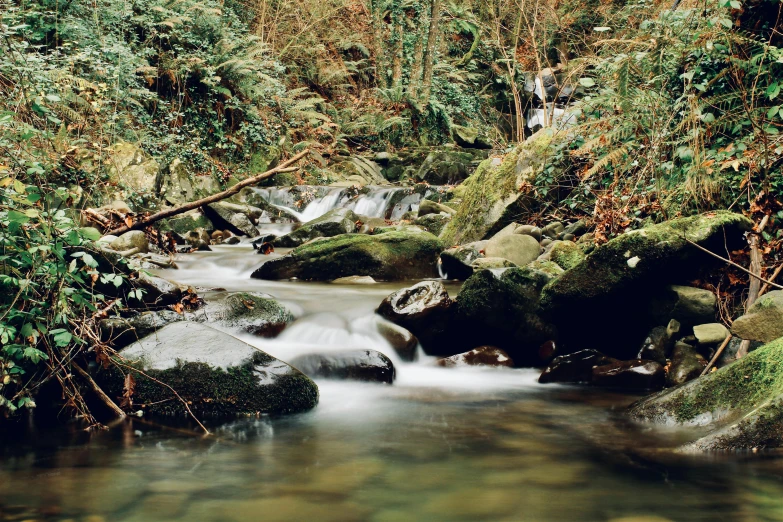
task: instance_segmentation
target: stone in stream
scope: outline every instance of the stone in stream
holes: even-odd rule
[[[384,299],[378,308],[377,313],[382,317],[408,330],[419,339],[425,352],[432,355],[443,354],[443,350],[451,348],[448,342],[444,347],[443,339],[448,330],[451,318],[453,302],[450,298],[444,286],[439,281],[425,281],[393,293]]]
[[[514,367],[514,362],[505,351],[493,346],[481,346],[470,351],[438,360],[436,364],[443,367],[478,366]]]
[[[464,280],[471,276],[474,270],[472,264],[483,256],[482,252],[486,245],[487,241],[480,241],[450,248],[442,252],[440,255],[441,266],[446,278]]]
[[[676,319],[682,326],[684,331],[688,330],[695,325],[709,323],[715,320],[717,308],[717,299],[714,293],[708,290],[693,287],[677,285],[670,285],[664,289],[662,293],[654,298],[649,309],[651,315],[660,323],[664,323],[670,319]]]
[[[137,315],[125,318],[121,317],[113,317],[102,320],[99,324],[100,328],[101,341],[109,344],[116,349],[122,348],[146,336],[171,323],[185,320],[184,316],[171,310],[160,310],[143,312]]]
[[[141,270],[132,282],[133,286],[143,290],[142,302],[151,306],[165,306],[178,303],[182,296],[182,288],[177,284],[159,277],[149,275]]]
[[[646,310],[661,287],[691,278],[700,271],[713,265],[715,259],[690,244],[685,238],[707,249],[718,251],[744,244],[743,233],[752,227],[752,223],[742,215],[723,211],[717,211],[686,218],[680,218],[623,234],[598,247],[578,263],[544,288],[541,300],[542,311],[556,324],[561,326],[562,343],[571,350],[583,347],[598,346],[609,355],[624,359],[634,357],[638,346],[650,328],[655,325]],[[613,326],[613,335],[608,339],[604,336],[586,339],[585,332],[594,331],[596,325],[605,324],[608,319]]]
[[[437,214],[429,214],[419,217],[414,220],[414,224],[423,228],[436,236],[440,234],[445,226],[451,219],[451,214],[443,213]]]
[[[159,226],[161,231],[172,231],[182,236],[186,236],[190,232],[200,228],[207,230],[213,230],[215,227],[207,217],[197,210],[194,210],[166,219],[160,221]]]
[[[740,338],[754,341],[769,342],[783,336],[783,291],[777,290],[766,293],[762,296],[748,309],[747,313],[736,319],[732,325],[732,333]]]
[[[471,265],[474,271],[489,269],[500,269],[517,267],[517,265],[507,259],[496,257],[483,257],[475,260]]]
[[[129,365],[140,369],[153,378],[172,387],[197,415],[222,416],[288,413],[296,413],[312,409],[318,403],[318,388],[312,380],[293,367],[229,335],[202,324],[190,322],[178,322],[165,327],[122,350],[120,354]],[[136,385],[133,397],[134,407],[155,414],[184,415],[187,411],[170,389],[135,372]],[[121,397],[125,380],[122,372],[114,366],[97,372],[96,379],[110,397]]]
[[[592,381],[592,371],[594,366],[602,366],[614,362],[615,360],[606,356],[597,350],[588,349],[561,356],[555,357],[539,377],[539,383],[588,383]]]
[[[401,360],[409,362],[416,360],[419,341],[416,336],[406,329],[400,326],[385,320],[378,318],[377,323],[378,332],[391,346],[395,351]]]
[[[258,236],[258,231],[253,222],[253,216],[256,220],[264,211],[248,205],[242,205],[225,202],[218,202],[206,205],[202,207],[203,211],[213,224],[220,229],[228,229],[232,234],[253,237]]]
[[[498,237],[493,237],[487,243],[484,250],[486,257],[494,257],[503,258],[508,260],[519,266],[524,266],[537,259],[541,252],[541,248],[539,242],[531,236],[520,234],[508,234]]]
[[[370,276],[377,280],[392,280],[420,279],[437,276],[437,261],[443,246],[436,236],[416,228],[405,227],[395,230],[383,230],[375,235],[347,234],[318,240],[298,247],[286,255],[266,262],[250,276],[259,279],[286,279],[295,277],[307,280],[332,280],[342,277],[354,275]]]
[[[190,320],[201,320],[218,323],[226,327],[238,329],[260,337],[270,338],[275,337],[294,319],[293,314],[270,295],[256,292],[240,292],[231,294],[221,299],[209,302],[201,311],[187,315]]]
[[[711,323],[698,325],[693,327],[693,332],[700,346],[719,345],[729,336],[729,331],[722,323]]]
[[[359,216],[349,209],[341,208],[336,208],[315,219],[303,224],[297,229],[283,236],[274,239],[273,243],[274,247],[292,248],[300,245],[315,238],[324,237],[331,237],[354,232],[356,227],[356,222],[360,220]]]
[[[642,347],[637,355],[637,359],[652,360],[664,365],[669,354],[671,335],[666,327],[659,326],[652,329],[643,343]]]
[[[664,368],[661,364],[654,361],[635,360],[627,361],[614,361],[604,365],[592,367],[592,384],[600,387],[619,388],[633,390],[655,390],[663,388],[665,383],[665,373]]]
[[[312,378],[365,381],[392,384],[395,378],[395,369],[391,360],[385,355],[375,350],[360,349],[341,352],[334,352],[302,355],[291,359],[290,364]]]
[[[452,215],[456,213],[456,211],[450,207],[446,205],[436,202],[425,199],[420,202],[418,213],[418,217],[422,217],[427,215],[445,213],[449,215]]]
[[[667,373],[666,380],[667,386],[671,387],[679,385],[696,378],[700,376],[708,362],[691,346],[682,342],[677,342],[671,355],[671,364]]]
[[[679,452],[696,452],[722,450],[745,450],[783,447],[783,337],[751,352],[741,359],[716,371],[672,389],[647,397],[630,406],[629,413],[632,418],[643,423],[666,426],[688,426],[698,428],[692,431],[692,440],[679,447]]]
[[[345,277],[341,277],[330,282],[334,284],[355,285],[361,285],[374,284],[378,283],[371,277],[367,276],[349,276]]]
[[[557,337],[556,330],[539,316],[539,298],[541,290],[552,278],[548,273],[526,267],[495,270],[481,270],[474,273],[463,285],[456,299],[456,308],[449,332],[452,343],[451,349],[458,349],[461,345],[467,349],[480,345],[493,345],[505,350],[517,365],[538,365],[538,349],[541,344]]]
[[[119,252],[125,252],[132,249],[136,249],[138,253],[145,253],[149,251],[149,242],[145,233],[145,232],[138,230],[133,230],[125,233],[118,237],[110,243],[110,248]]]

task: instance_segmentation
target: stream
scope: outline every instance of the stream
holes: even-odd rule
[[[271,256],[256,255],[248,242],[178,257],[179,270],[158,271],[159,275],[195,286],[207,300],[235,290],[270,293],[293,311],[297,319],[277,339],[261,339],[237,332],[230,333],[285,361],[299,354],[357,347],[380,350],[394,360],[398,375],[394,385],[318,380],[320,403],[312,412],[290,416],[240,419],[221,424],[205,419],[215,436],[204,437],[186,420],[136,418],[105,431],[88,434],[75,427],[26,426],[0,436],[0,520],[152,521],[317,520],[350,521],[473,520],[659,522],[667,521],[783,521],[783,462],[775,453],[679,457],[665,450],[678,442],[680,433],[653,433],[623,423],[622,410],[639,397],[583,387],[537,384],[537,369],[440,368],[426,355],[411,363],[402,362],[377,331],[375,309],[386,295],[411,283],[359,285],[254,280],[248,275]],[[459,284],[447,283],[449,294],[455,297]]]

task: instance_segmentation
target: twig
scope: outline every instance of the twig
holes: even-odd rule
[[[728,345],[733,335],[729,334],[725,339],[716,352],[712,358],[702,372],[701,375],[702,376],[708,373]]]
[[[294,156],[276,167],[254,177],[245,180],[224,191],[205,198],[188,203],[175,208],[162,211],[140,220],[134,223],[130,226],[123,226],[107,232],[108,235],[119,235],[134,229],[142,229],[159,220],[166,218],[213,203],[220,201],[237,193],[243,188],[257,183],[278,173],[287,172],[298,170],[298,167],[289,167],[309,154],[309,148]]]
[[[180,396],[176,390],[169,385],[147,374],[141,370],[120,362],[114,362],[119,366],[123,367],[129,371],[137,372],[144,377],[166,388],[173,393],[176,398],[181,402],[188,413],[207,435],[211,435],[210,431],[203,425],[191,410],[187,402]]]
[[[683,239],[690,244],[710,255],[742,271],[768,285],[778,289],[783,289],[783,286],[777,284],[765,279],[758,275],[754,274],[747,269],[736,263],[730,260],[720,256],[686,238]]]
[[[783,270],[783,264],[782,264],[778,266],[770,277],[770,281],[774,281]],[[769,285],[765,283],[762,287],[759,292],[759,297],[764,294],[768,291],[770,287]]]
[[[76,362],[71,361],[71,367],[74,368],[79,375],[86,380],[90,387],[96,394],[101,401],[114,412],[117,417],[123,420],[126,416],[125,412],[107,395],[89,375],[86,371],[79,366]]]

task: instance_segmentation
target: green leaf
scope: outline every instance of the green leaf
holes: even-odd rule
[[[770,108],[767,113],[767,118],[770,119],[774,118],[778,113],[781,107],[782,106],[778,105]]]
[[[766,95],[768,96],[770,100],[774,100],[780,93],[781,89],[780,83],[776,82],[769,85],[766,91]]]
[[[729,3],[730,7],[734,9],[740,9],[742,8],[742,4],[737,0],[731,0]]]
[[[53,339],[55,343],[58,347],[64,347],[68,345],[71,341],[73,337],[71,333],[67,331],[63,330],[53,335]]]
[[[579,79],[579,83],[583,86],[588,88],[596,85],[595,81],[591,78],[590,78],[584,77],[586,78],[581,78]]]
[[[93,241],[99,240],[101,236],[100,232],[96,229],[91,227],[83,227],[78,230],[80,236],[85,239]]]
[[[20,212],[12,210],[8,212],[7,217],[11,223],[24,224],[30,221],[30,218],[24,214]]]

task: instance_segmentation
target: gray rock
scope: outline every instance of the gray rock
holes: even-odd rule
[[[488,242],[485,248],[485,253],[486,257],[498,257],[507,259],[519,266],[524,266],[537,259],[541,252],[541,248],[538,242],[533,237],[520,234],[513,234],[509,235],[504,235],[498,238],[493,237]]]
[[[440,255],[441,266],[446,278],[464,280],[471,276],[474,270],[472,264],[483,256],[482,252],[486,245],[487,241],[479,241],[460,246],[454,247],[444,251]]]
[[[149,275],[142,271],[133,282],[134,287],[143,289],[144,293],[142,300],[145,304],[153,306],[165,306],[178,303],[182,295],[182,291],[179,285],[165,279]]]
[[[185,317],[171,310],[161,310],[143,312],[137,315],[126,318],[117,317],[104,319],[99,324],[100,328],[101,340],[109,344],[117,350],[153,333],[159,329],[171,323],[185,320]]]
[[[587,228],[586,224],[584,220],[581,219],[569,225],[564,228],[564,232],[567,234],[571,234],[575,236],[579,236],[586,232]]]
[[[736,319],[732,326],[732,333],[743,339],[765,342],[769,342],[783,336],[783,291],[777,290],[766,293],[762,296],[748,309],[746,314]]]
[[[146,374],[172,387],[196,414],[224,416],[229,415],[267,413],[271,414],[303,412],[313,408],[318,403],[318,388],[312,381],[298,370],[231,336],[202,324],[187,322],[177,322],[167,326],[122,350],[120,354],[128,363],[143,370]],[[185,408],[169,389],[136,373],[136,386],[133,398],[135,404],[143,405],[146,412],[184,415]],[[123,373],[113,367],[99,373],[97,380],[110,396],[121,396],[124,379]]]
[[[475,260],[471,265],[474,271],[486,269],[497,269],[517,267],[517,265],[507,259],[496,257],[483,257]]]
[[[334,284],[353,285],[363,285],[374,284],[378,283],[371,277],[367,276],[349,276],[345,277],[338,278],[332,281],[330,281]]]
[[[259,216],[263,214],[263,210],[247,205],[242,205],[225,202],[218,202],[201,207],[205,214],[218,229],[228,229],[232,234],[253,237],[258,236],[258,231],[254,224],[254,220],[257,220]]]
[[[359,350],[302,355],[291,360],[291,364],[312,378],[364,381],[392,384],[395,377],[395,369],[391,360],[385,355],[375,350]]]
[[[290,233],[277,238],[273,241],[273,245],[277,247],[289,248],[299,246],[310,240],[320,237],[331,237],[354,232],[356,226],[356,222],[360,220],[359,216],[350,210],[343,208],[336,208],[323,215],[302,225],[302,226]]]
[[[428,214],[417,218],[413,223],[421,227],[434,235],[438,236],[451,219],[452,214],[444,213],[437,214]]]
[[[192,320],[202,320],[220,324],[225,327],[234,328],[262,337],[271,338],[277,336],[294,318],[293,314],[270,295],[256,292],[240,292],[231,294],[221,299],[208,302],[206,307],[194,314],[196,317],[188,317]]]
[[[710,291],[693,287],[672,285],[667,287],[662,296],[654,300],[650,307],[650,311],[657,321],[663,323],[671,319],[676,319],[686,330],[698,324],[710,323],[715,321],[717,301],[716,296]]]
[[[436,365],[444,367],[477,366],[509,367],[513,367],[514,363],[507,353],[501,349],[493,346],[482,346],[467,352],[438,360]]]
[[[565,228],[562,222],[553,222],[546,226],[542,230],[542,234],[547,237],[554,239],[557,239],[560,234],[564,233]]]
[[[403,361],[414,361],[417,357],[417,349],[419,342],[415,335],[406,329],[400,326],[385,320],[378,318],[376,323],[379,333],[391,346]]]
[[[110,243],[110,248],[121,253],[132,249],[136,249],[138,253],[145,253],[149,251],[149,242],[144,231],[133,230],[123,234]]]
[[[697,325],[693,327],[693,332],[698,342],[698,344],[702,346],[719,344],[723,342],[729,334],[729,330],[721,323],[709,323],[707,324]]]

